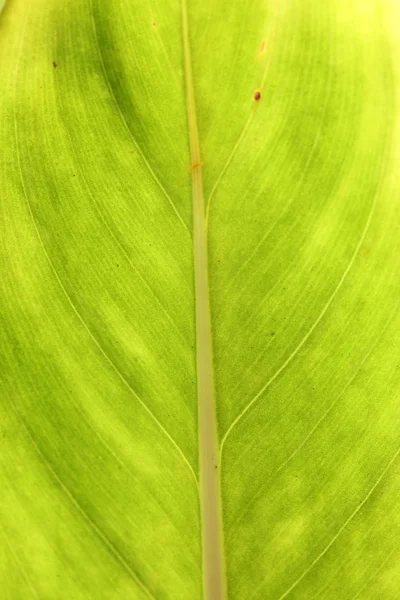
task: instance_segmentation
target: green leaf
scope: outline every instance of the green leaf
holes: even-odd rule
[[[400,175],[400,11],[396,0],[235,0],[150,0],[9,0],[0,17],[0,167],[1,217],[0,590],[4,600],[170,599],[243,600],[394,600],[400,593],[399,546],[400,360]]]

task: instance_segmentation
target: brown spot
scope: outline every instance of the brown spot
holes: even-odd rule
[[[193,169],[201,167],[203,164],[202,162],[199,162],[195,163],[191,165],[191,169]]]
[[[265,49],[265,47],[266,45],[264,40],[263,40],[260,47],[260,53],[263,53]]]
[[[154,20],[152,23],[152,27],[156,27],[156,23]]]
[[[255,90],[253,97],[255,101],[259,101],[261,98],[261,93],[258,89],[256,92]]]
[[[57,64],[54,60],[53,63],[52,62],[54,68],[58,67],[57,66]]]

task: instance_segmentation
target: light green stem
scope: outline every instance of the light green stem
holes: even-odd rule
[[[201,509],[202,527],[204,600],[225,600],[226,594],[220,482],[219,448],[214,390],[211,321],[209,295],[207,241],[207,233],[204,202],[202,166],[196,116],[192,67],[190,50],[188,17],[186,0],[181,0],[187,107],[191,159],[193,214],[193,237],[196,307],[197,385],[199,428],[200,503]]]

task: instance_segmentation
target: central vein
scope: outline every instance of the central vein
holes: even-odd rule
[[[181,0],[187,110],[192,170],[193,233],[196,310],[197,386],[199,441],[200,499],[202,526],[203,572],[204,600],[225,600],[226,594],[221,507],[219,450],[214,389],[211,322],[209,295],[207,241],[207,234],[204,201],[201,157],[197,124],[189,36],[189,30],[186,0]]]

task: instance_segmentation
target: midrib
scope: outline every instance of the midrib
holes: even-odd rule
[[[189,26],[186,0],[181,0],[187,111],[189,133],[192,177],[193,227],[193,240],[195,287],[196,325],[197,381],[199,444],[200,494],[202,530],[203,564],[203,587],[205,600],[222,600],[226,598],[220,482],[219,450],[214,389],[211,322],[209,297],[207,235],[203,188],[202,165],[197,124],[189,35]]]

